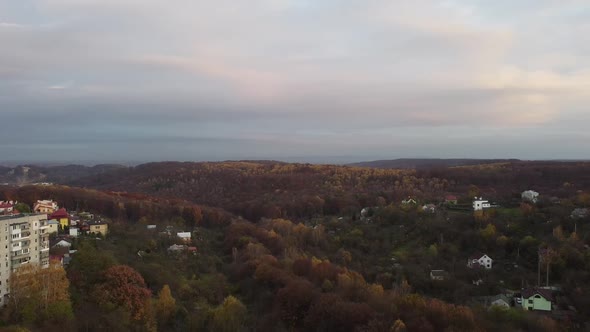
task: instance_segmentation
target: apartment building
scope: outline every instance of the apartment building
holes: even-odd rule
[[[11,273],[21,266],[28,264],[37,264],[44,268],[49,267],[49,227],[46,214],[21,214],[10,216],[0,216],[0,305],[4,305],[7,301],[7,298],[10,291],[9,286],[9,280]]]

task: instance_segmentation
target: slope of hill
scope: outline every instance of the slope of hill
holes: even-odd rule
[[[309,218],[318,214],[339,214],[348,211],[357,211],[366,206],[374,206],[381,202],[397,202],[408,196],[418,197],[423,201],[437,202],[447,193],[462,193],[464,200],[469,198],[471,186],[478,186],[478,192],[494,200],[503,194],[517,194],[526,189],[551,190],[558,197],[561,191],[568,192],[590,185],[590,163],[528,162],[498,163],[479,166],[410,170],[363,168],[345,166],[246,162],[197,163],[164,162],[146,164],[99,174],[72,181],[71,185],[107,190],[134,192],[169,198],[179,197],[193,202],[222,208],[255,221],[262,217],[286,217],[298,219]],[[562,186],[566,182],[573,185],[566,187]]]
[[[366,167],[390,169],[422,169],[442,167],[450,167],[471,165],[475,165],[496,163],[515,162],[519,160],[515,159],[429,159],[414,159],[402,158],[404,159],[382,160],[368,161],[349,164],[347,166],[362,167]]]
[[[125,166],[110,164],[103,164],[90,167],[89,166],[75,165],[53,166],[22,165],[14,167],[4,167],[0,166],[0,183],[6,183],[10,184],[23,185],[40,182],[59,183],[63,183],[70,182],[76,179],[99,174],[122,168]]]

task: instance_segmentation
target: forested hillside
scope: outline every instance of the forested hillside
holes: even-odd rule
[[[519,195],[521,191],[532,188],[549,191],[555,196],[570,196],[578,190],[590,187],[590,163],[526,162],[516,162],[471,166],[409,170],[380,169],[327,165],[292,164],[265,162],[184,163],[169,162],[147,164],[92,176],[71,182],[75,185],[105,190],[139,192],[161,197],[178,197],[198,203],[220,207],[254,221],[262,217],[303,219],[319,215],[334,215],[359,211],[363,207],[400,201],[409,196],[417,197],[426,202],[438,202],[448,193],[458,193],[462,200],[470,202],[474,195],[485,194],[488,198],[511,204],[512,195]]]
[[[264,162],[227,162],[223,163],[152,163],[83,178],[78,184],[97,189],[62,186],[0,187],[0,200],[17,200],[31,205],[36,199],[53,199],[69,210],[88,211],[110,218],[109,235],[105,238],[82,237],[72,242],[76,251],[67,270],[74,315],[63,328],[75,330],[306,331],[553,331],[583,328],[590,317],[590,285],[590,216],[571,218],[572,211],[590,207],[590,163],[519,162],[420,170],[396,170]],[[486,301],[497,294],[519,294],[522,289],[538,286],[539,281],[556,289],[552,313],[527,312],[514,303],[510,308],[491,307]],[[493,257],[494,266],[489,270],[467,268],[467,258],[478,251]],[[56,326],[51,317],[29,321],[14,314],[5,321],[39,328]],[[472,212],[471,199],[482,196],[494,202],[494,209]],[[181,243],[173,234],[188,230],[193,236],[185,249],[175,251]],[[523,201],[521,191],[530,189],[541,192],[538,202]],[[133,284],[133,292],[121,297],[112,296],[120,290],[121,279]],[[445,271],[444,280],[432,279],[432,271]],[[457,204],[447,202],[449,194],[458,199]],[[155,232],[146,225],[156,225]]]

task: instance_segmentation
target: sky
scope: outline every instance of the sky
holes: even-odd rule
[[[447,0],[443,1],[341,0],[256,0],[242,1],[158,0],[0,0],[0,161],[126,161],[262,159],[313,162],[351,162],[364,160],[426,157],[441,158],[590,159],[590,2],[586,0]]]

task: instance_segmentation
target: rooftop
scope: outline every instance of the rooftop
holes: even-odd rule
[[[529,288],[527,289],[523,289],[522,292],[522,297],[525,298],[529,298],[534,295],[537,294],[541,295],[543,297],[548,300],[553,301],[554,297],[553,298],[553,293],[550,289],[536,288]]]
[[[32,213],[28,214],[24,213],[19,213],[21,214],[8,215],[4,215],[0,216],[0,221],[14,219],[21,218],[29,216],[46,215],[42,213]]]

